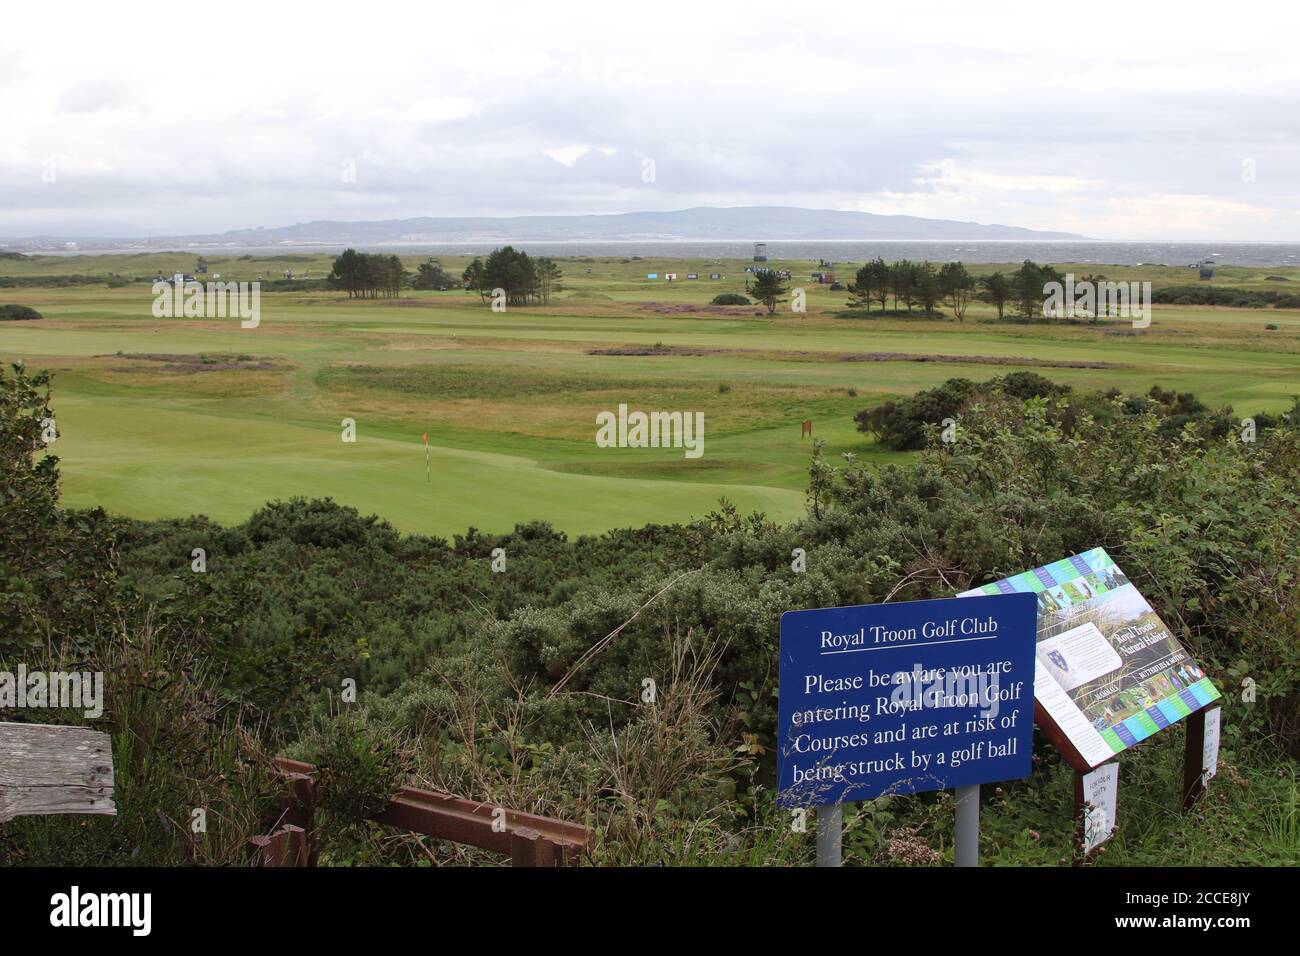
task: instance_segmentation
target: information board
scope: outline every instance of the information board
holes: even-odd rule
[[[1034,691],[1038,703],[1087,765],[1093,768],[1220,697],[1216,688],[1104,549],[1099,548],[963,593],[959,597],[1028,593],[1039,602]]]
[[[778,799],[782,806],[807,807],[1026,777],[1031,767],[1036,600],[1030,594],[1008,594],[977,602],[949,599],[785,612],[780,623]]]

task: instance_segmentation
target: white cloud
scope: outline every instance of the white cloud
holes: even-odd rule
[[[545,150],[543,151],[558,163],[569,168],[575,167],[580,159],[594,152],[606,156],[614,156],[617,152],[616,148],[604,146],[592,146],[585,144],[572,144]]]
[[[1290,49],[1300,15],[1293,6],[1274,8],[1267,28],[1212,4],[1182,3],[1176,13],[1117,2],[1091,3],[1087,13],[1023,2],[988,8],[951,1],[880,11],[858,3],[833,3],[812,14],[760,2],[663,2],[650,7],[602,3],[430,5],[398,2],[379,16],[360,15],[355,3],[320,2],[309,17],[279,6],[228,0],[215,21],[174,31],[175,6],[147,0],[125,16],[110,5],[76,10],[25,4],[8,11],[0,46],[0,102],[5,103],[5,135],[0,141],[0,236],[69,231],[91,234],[206,232],[319,218],[595,212],[759,203],[851,208],[1072,230],[1105,237],[1297,239],[1295,197],[1300,194],[1300,61]],[[41,181],[51,156],[61,168],[55,183]],[[642,181],[642,159],[655,161],[655,182]],[[1249,184],[1239,175],[1246,158],[1259,173]],[[345,161],[355,163],[355,183],[339,179]]]
[[[478,113],[478,107],[473,99],[465,97],[435,97],[414,103],[398,117],[398,122],[415,124],[426,123],[441,123],[464,119]]]

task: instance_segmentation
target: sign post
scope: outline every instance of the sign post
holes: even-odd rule
[[[956,795],[954,863],[959,867],[977,867],[979,863],[979,826],[980,788],[979,783],[957,788]]]
[[[842,804],[837,804],[818,808],[816,818],[817,848],[817,867],[837,867],[841,866],[842,850]]]
[[[1187,812],[1195,805],[1209,780],[1216,774],[1220,734],[1220,722],[1221,708],[1217,706],[1203,708],[1187,717],[1182,794],[1182,811]]]
[[[1034,661],[1037,603],[1030,594],[1008,594],[977,602],[949,599],[786,612],[781,619],[778,779],[778,802],[785,807],[817,807],[817,865],[839,865],[842,815],[839,804],[882,796],[958,788],[956,863],[966,866],[978,865],[979,784],[1027,777],[1031,769]]]

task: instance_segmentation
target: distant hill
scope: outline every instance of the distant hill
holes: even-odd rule
[[[758,206],[726,208],[700,207],[678,211],[569,216],[530,216],[491,218],[420,217],[411,219],[351,222],[322,220],[281,227],[236,230],[216,235],[154,237],[154,243],[171,241],[257,245],[283,243],[363,244],[464,241],[749,240],[806,239],[810,240],[919,239],[956,240],[1005,239],[1086,239],[1074,233],[1040,231],[1018,227],[858,212]]]

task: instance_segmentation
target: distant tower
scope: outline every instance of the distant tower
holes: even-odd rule
[[[766,243],[762,242],[756,242],[754,245],[754,249],[753,262],[766,262],[768,258],[766,252]]]

